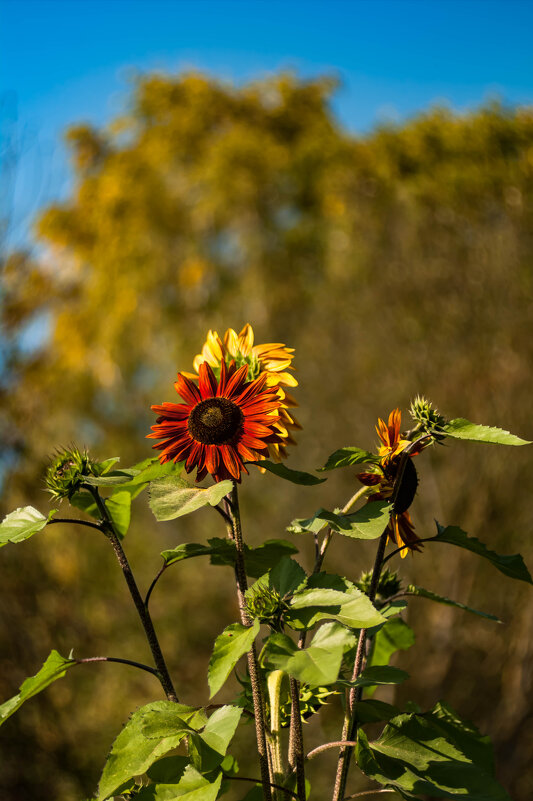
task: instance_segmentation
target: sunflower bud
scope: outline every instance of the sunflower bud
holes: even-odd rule
[[[70,498],[80,489],[85,477],[99,475],[98,464],[91,460],[86,449],[82,452],[74,446],[70,448],[59,451],[48,468],[45,475],[45,484],[54,499]]]
[[[277,590],[258,583],[250,588],[246,595],[246,606],[248,613],[252,619],[257,619],[262,623],[267,624],[277,631],[281,630],[282,617],[284,613],[288,608]]]
[[[419,424],[421,430],[429,434],[433,434],[437,439],[439,434],[442,434],[442,430],[445,423],[445,419],[431,403],[427,399],[422,396],[417,396],[412,402],[409,410],[412,418]]]
[[[381,600],[385,600],[390,597],[398,593],[401,588],[401,580],[396,572],[385,569],[381,574],[378,584],[377,595]],[[367,595],[370,590],[372,576],[372,572],[364,572],[356,584],[359,589]]]

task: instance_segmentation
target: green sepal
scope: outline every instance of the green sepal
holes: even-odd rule
[[[480,541],[476,537],[471,537],[459,527],[455,526],[450,526],[444,527],[437,523],[438,535],[431,541],[448,543],[466,549],[488,560],[501,572],[509,577],[529,583],[533,584],[532,578],[520,554],[508,555],[502,555],[490,550]]]
[[[276,463],[266,460],[249,462],[265,469],[278,477],[296,484],[307,486],[317,485],[327,480],[318,477],[306,472],[293,470],[280,463]]]
[[[239,623],[234,623],[227,626],[221,634],[216,638],[212,655],[209,663],[208,674],[208,681],[211,698],[221,689],[239,659],[249,651],[260,629],[260,624],[258,620],[254,620],[252,626],[247,627]]]
[[[38,673],[33,676],[26,679],[22,684],[17,695],[0,705],[0,726],[16,711],[21,707],[23,703],[43,690],[56,680],[64,676],[67,669],[77,664],[76,660],[62,657],[56,650],[52,650],[44,663]]]
[[[446,705],[438,704],[431,712],[423,714],[402,714],[391,719],[378,739],[369,743],[363,730],[359,729],[356,753],[357,764],[368,777],[387,787],[394,788],[404,799],[418,798],[422,795],[466,801],[511,801],[503,788],[495,781],[491,746],[488,738],[484,737],[470,724],[462,720]]]
[[[446,436],[457,439],[487,443],[520,446],[532,443],[517,436],[503,429],[475,424],[463,418],[456,418],[446,423],[443,427],[443,432]]]
[[[316,534],[327,525],[342,535],[357,539],[375,539],[381,536],[389,522],[392,506],[386,501],[374,501],[366,504],[360,509],[350,514],[344,514],[340,512],[330,512],[322,508],[318,510],[312,518],[306,519],[294,520],[287,529],[290,533],[299,534],[308,532]]]
[[[47,517],[32,506],[25,506],[17,509],[6,516],[0,525],[0,548],[9,543],[18,543],[24,541],[43,529],[57,512],[57,510],[51,510]]]
[[[301,649],[285,634],[277,633],[269,636],[262,653],[262,661],[271,669],[280,669],[311,687],[326,686],[334,683],[337,679],[344,652],[355,645],[355,637],[343,626],[337,623],[326,623],[318,630],[307,648]]]
[[[329,456],[325,465],[318,470],[324,471],[361,464],[379,464],[379,457],[365,450],[355,447],[345,447],[335,451]]]
[[[231,481],[227,480],[214,484],[207,488],[203,488],[189,484],[186,480],[174,475],[151,481],[149,491],[150,496],[149,505],[154,515],[158,521],[168,521],[193,512],[207,505],[215,506],[232,491],[233,485]]]
[[[406,595],[411,596],[423,597],[441,604],[452,606],[490,620],[500,623],[502,622],[497,616],[472,608],[461,603],[435,593],[415,585],[409,584],[402,593]]]

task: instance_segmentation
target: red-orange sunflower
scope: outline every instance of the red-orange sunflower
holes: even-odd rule
[[[242,470],[247,473],[244,461],[255,461],[267,455],[269,444],[281,441],[276,429],[279,417],[280,400],[275,387],[268,389],[266,373],[251,381],[246,381],[248,365],[237,369],[234,361],[227,365],[222,361],[218,381],[208,363],[200,364],[198,385],[180,372],[174,387],[185,403],[167,403],[151,406],[152,410],[160,414],[148,437],[163,440],[152,447],[162,451],[159,458],[161,463],[169,461],[184,461],[187,473],[197,468],[197,481],[202,480],[209,471],[216,481],[232,478],[240,482]]]
[[[379,448],[380,464],[375,466],[374,472],[359,473],[358,478],[365,486],[376,487],[369,500],[390,500],[394,494],[395,483],[400,465],[400,457],[405,448],[411,445],[410,440],[401,438],[400,430],[401,424],[401,410],[395,409],[390,413],[387,424],[379,417],[376,430],[382,443]],[[422,546],[415,532],[413,523],[407,510],[412,503],[418,483],[417,473],[411,458],[422,450],[423,446],[419,445],[413,451],[406,461],[400,486],[388,527],[389,536],[401,549],[400,554],[403,559],[409,550],[420,551]]]

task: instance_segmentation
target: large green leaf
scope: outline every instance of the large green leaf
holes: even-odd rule
[[[218,795],[223,777],[221,772],[214,778],[207,778],[197,771],[192,765],[188,765],[185,769],[181,778],[177,784],[155,784],[144,787],[135,796],[136,801],[182,801],[215,801]]]
[[[369,628],[383,623],[385,619],[381,613],[375,608],[367,596],[347,580],[339,576],[321,573],[310,576],[304,587],[296,592],[290,602],[290,611],[285,615],[286,622],[294,628],[310,628],[323,619],[335,620],[351,628]]]
[[[56,512],[56,510],[51,511],[47,518],[32,506],[26,506],[15,510],[6,516],[0,525],[0,548],[9,543],[17,543],[25,540],[44,528]]]
[[[457,418],[450,421],[444,425],[443,430],[446,435],[453,438],[458,439],[496,444],[510,445],[519,446],[532,443],[508,432],[508,431],[495,427],[475,424],[463,418]]]
[[[189,743],[189,753],[195,768],[203,773],[208,773],[220,766],[226,754],[227,749],[234,735],[242,714],[242,708],[226,705],[216,710],[211,716],[202,732],[191,736]]]
[[[320,470],[325,471],[347,466],[371,463],[379,463],[379,457],[369,452],[356,447],[345,447],[336,451],[329,456],[325,465]]]
[[[408,673],[398,668],[391,666],[378,666],[370,666],[366,668],[354,682],[338,682],[351,686],[368,688],[377,685],[393,685],[402,683],[409,677]]]
[[[350,514],[345,514],[338,512],[330,512],[324,509],[319,509],[312,518],[293,521],[287,530],[292,533],[299,534],[307,532],[318,533],[324,526],[329,525],[332,529],[345,536],[357,539],[375,539],[381,536],[389,521],[391,506],[387,501],[374,501],[367,504],[357,511]]]
[[[415,636],[413,631],[400,617],[393,617],[384,624],[377,633],[374,638],[371,653],[368,662],[369,666],[388,665],[391,657],[395,653],[400,650],[408,650],[415,642]]]
[[[533,584],[531,576],[520,554],[510,555],[501,555],[490,550],[481,542],[477,538],[468,536],[460,527],[452,526],[443,527],[437,523],[438,534],[432,541],[452,544],[470,551],[488,560],[502,573],[512,578]]]
[[[53,682],[65,675],[67,669],[78,663],[73,659],[62,657],[57,651],[52,650],[45,662],[37,674],[26,679],[22,684],[17,695],[0,705],[0,725],[16,711],[21,707],[24,702],[43,690]]]
[[[359,766],[367,776],[387,787],[395,788],[404,798],[418,798],[422,795],[428,795],[434,798],[462,799],[466,801],[510,801],[506,791],[494,780],[490,744],[473,726],[462,721],[447,707],[438,704],[434,711],[423,714],[404,714],[391,719],[378,740],[369,743],[364,731],[359,730],[356,757]]]
[[[366,699],[355,703],[355,715],[358,723],[362,724],[373,723],[383,721],[387,721],[399,714],[400,710],[396,707],[388,703],[378,700],[373,700]]]
[[[409,584],[404,591],[404,595],[423,597],[434,601],[441,604],[452,606],[496,622],[502,622],[499,618],[494,615],[480,611],[448,598],[437,594],[418,586]]]
[[[219,538],[210,538],[207,545],[195,543],[183,543],[172,549],[161,552],[167,566],[182,560],[199,556],[211,555],[211,565],[228,565],[233,566],[235,562],[235,546],[232,540]],[[274,539],[266,541],[256,548],[251,548],[244,544],[246,574],[257,579],[274,566],[285,556],[297,553],[298,549],[291,543],[280,539]]]
[[[230,624],[216,639],[208,670],[208,680],[210,691],[210,697],[214,696],[221,688],[235,665],[242,656],[249,651],[260,629],[259,620],[254,620],[252,627],[246,627],[239,623]]]
[[[232,482],[227,480],[214,484],[207,488],[203,488],[190,485],[187,481],[175,475],[171,475],[151,482],[149,491],[150,495],[149,505],[154,515],[158,521],[168,521],[195,511],[207,505],[215,506],[227,495],[232,491]]]
[[[312,687],[332,684],[336,681],[344,652],[355,644],[355,637],[348,632],[346,628],[336,623],[326,623],[316,633],[309,647],[301,650],[286,634],[273,634],[267,641],[264,651],[264,658],[272,667],[282,670],[302,682]]]
[[[132,777],[142,774],[158,759],[177,746],[196,724],[195,720],[203,726],[204,720],[198,720],[198,710],[183,705],[165,701],[157,701],[142,707],[133,714],[114,742],[101,777],[97,799],[103,801],[113,795],[122,784]]]
[[[310,486],[322,483],[327,480],[318,477],[306,472],[293,470],[280,463],[274,463],[266,460],[251,462],[251,463],[263,468],[281,478],[299,485]]]

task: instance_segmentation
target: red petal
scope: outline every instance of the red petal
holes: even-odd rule
[[[219,467],[220,461],[220,457],[218,449],[216,445],[207,445],[206,448],[205,464],[209,473],[212,475],[216,474]]]
[[[240,474],[242,463],[238,455],[232,446],[225,445],[221,445],[220,448],[223,460],[226,467],[231,476],[237,480],[240,480]]]
[[[200,393],[203,399],[215,397],[216,395],[218,384],[211,368],[205,361],[199,366],[199,387]]]
[[[181,373],[178,373],[178,378],[174,385],[177,392],[182,397],[192,406],[194,406],[202,400],[198,387],[188,378]]]

